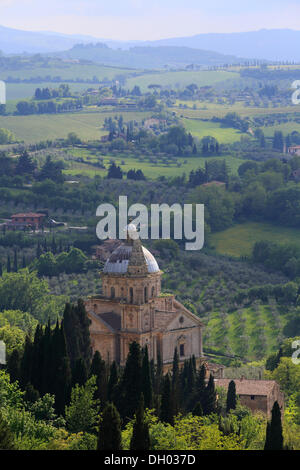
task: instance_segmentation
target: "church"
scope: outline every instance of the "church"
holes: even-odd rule
[[[121,367],[125,364],[131,342],[136,341],[143,347],[147,345],[149,357],[156,362],[159,354],[165,371],[171,367],[176,346],[181,363],[194,355],[198,366],[204,361],[202,333],[203,325],[199,318],[191,312],[172,295],[161,293],[161,281],[162,273],[154,256],[141,244],[141,240],[130,233],[136,231],[136,227],[131,224],[127,228],[127,238],[124,243],[115,249],[107,260],[101,273],[102,283],[102,294],[88,298],[85,303],[86,309],[91,322],[90,329],[93,351],[98,350],[104,360],[110,363],[115,360]]]

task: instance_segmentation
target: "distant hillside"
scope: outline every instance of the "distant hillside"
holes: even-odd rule
[[[190,37],[175,38],[153,41],[147,41],[142,45],[153,46],[173,46],[212,50],[224,54],[231,54],[240,57],[263,59],[277,61],[300,61],[300,31],[280,29],[276,30],[263,30],[250,32],[232,33],[201,34]]]
[[[237,63],[243,60],[231,55],[225,55],[210,51],[181,47],[166,46],[160,47],[133,47],[128,50],[113,49],[102,43],[95,44],[80,44],[76,45],[70,50],[53,54],[58,57],[69,59],[83,59],[107,65],[125,67],[139,68],[148,69],[170,67],[184,67],[191,64],[207,66],[222,65],[228,63]]]
[[[58,51],[65,51],[72,48],[77,44],[97,43],[101,42],[114,50],[116,54],[107,51],[106,56],[102,50],[102,55],[108,64],[137,66],[138,60],[136,56],[139,55],[139,67],[142,60],[141,55],[152,61],[151,67],[156,66],[157,62],[162,66],[167,54],[171,53],[171,62],[177,65],[190,62],[206,64],[214,60],[218,63],[231,60],[224,59],[220,55],[268,60],[291,61],[300,61],[300,31],[284,29],[265,30],[236,33],[220,33],[200,34],[188,37],[181,37],[151,41],[116,41],[82,35],[70,35],[51,32],[37,32],[23,31],[0,26],[0,49],[6,54],[27,52],[28,53],[46,53]],[[160,50],[159,57],[153,57],[157,53],[145,52],[145,47],[168,47],[169,49]],[[130,52],[130,56],[120,53],[119,49]],[[137,60],[136,64],[128,64],[129,59]],[[206,55],[208,51],[215,51],[215,57],[212,52],[210,57]],[[184,54],[188,54],[184,62]],[[176,47],[182,50],[172,50]],[[72,54],[80,51],[74,50]],[[134,50],[138,47],[139,51]]]
[[[95,38],[77,35],[70,35],[48,32],[36,32],[24,31],[0,26],[0,50],[6,54],[13,54],[26,52],[29,53],[44,53],[69,49],[78,42],[90,42]]]

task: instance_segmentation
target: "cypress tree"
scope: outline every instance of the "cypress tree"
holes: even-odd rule
[[[3,273],[3,269],[1,261],[0,263],[0,277],[2,277]]]
[[[52,386],[51,379],[49,371],[52,371],[52,367],[51,363],[52,357],[52,352],[51,343],[52,335],[50,321],[49,319],[44,332],[44,333],[41,345],[41,353],[43,360],[43,364],[41,380],[41,395],[43,395],[51,390]]]
[[[33,345],[32,360],[32,364],[31,383],[37,390],[41,390],[41,381],[42,377],[41,374],[41,370],[44,366],[42,359],[41,350],[41,346],[43,335],[43,327],[38,324],[36,328],[34,338]]]
[[[13,272],[17,272],[18,270],[18,262],[17,251],[15,248],[14,253],[14,257],[13,268]]]
[[[7,273],[10,273],[11,271],[11,264],[10,255],[7,255]]]
[[[19,381],[20,379],[20,370],[21,360],[19,352],[16,348],[13,351],[8,358],[7,363],[7,370],[10,376],[10,378],[11,382]]]
[[[142,389],[143,397],[145,408],[152,408],[153,398],[153,392],[151,378],[150,373],[150,369],[147,344],[144,349],[143,359],[142,364]]]
[[[208,415],[212,413],[216,412],[216,394],[214,380],[212,373],[211,375],[210,373],[210,377],[207,385],[204,391],[204,397],[202,405],[204,415]]]
[[[65,407],[70,403],[72,377],[69,358],[65,356],[61,358],[59,367],[57,371],[57,376],[55,382],[55,409],[58,415],[63,415],[65,411]]]
[[[32,403],[36,402],[39,398],[40,396],[38,390],[35,389],[31,383],[28,383],[26,386],[25,390],[24,399],[27,402]]]
[[[139,344],[135,341],[130,344],[129,351],[126,362],[123,376],[121,386],[121,392],[123,397],[122,414],[122,419],[132,419],[136,410],[137,403],[138,403],[140,398],[142,385],[141,380],[142,380],[141,365],[142,358],[141,357],[141,349]]]
[[[68,358],[67,354],[63,320],[60,326],[58,321],[57,321],[56,327],[52,336],[51,343],[53,376],[53,392],[55,396],[55,409],[58,414],[64,414],[65,408],[69,403],[70,400],[72,377],[69,358]]]
[[[92,356],[92,352],[89,327],[90,321],[87,315],[83,301],[79,299],[76,305],[66,304],[63,320],[68,354],[70,360],[72,372],[74,370],[76,362],[80,357],[85,362],[86,370],[90,370],[90,364]]]
[[[177,347],[175,347],[174,352],[173,360],[172,373],[172,389],[173,409],[174,415],[177,415],[179,411],[179,397],[180,393],[179,384],[179,359]]]
[[[100,404],[103,406],[107,399],[107,375],[105,361],[101,357],[99,351],[96,351],[93,357],[89,376],[96,376],[96,385],[95,398],[100,400]]]
[[[26,268],[26,264],[27,265],[25,256],[23,253],[22,262],[22,267],[23,269]]]
[[[203,363],[197,375],[196,384],[196,391],[197,401],[203,402],[201,401],[203,401],[205,386],[206,388],[205,378],[206,380],[206,368],[204,364]]]
[[[231,380],[228,386],[227,397],[226,406],[226,410],[227,414],[231,409],[236,409],[237,400],[236,391],[236,386],[234,381],[232,380]]]
[[[121,421],[120,416],[116,408],[112,403],[108,403],[105,407],[102,416],[100,420],[98,440],[97,450],[107,451],[110,450],[122,450],[121,425]]]
[[[2,415],[0,412],[0,450],[15,450],[14,439],[12,432],[11,432],[9,427],[4,420]]]
[[[200,402],[197,402],[192,412],[193,416],[203,416],[203,410]]]
[[[155,363],[153,357],[150,361],[149,365],[150,369],[150,377],[152,386],[152,390],[154,389],[155,383],[155,371],[156,371],[155,367]]]
[[[20,384],[23,390],[24,390],[26,386],[31,380],[32,366],[33,346],[30,337],[27,335],[25,339],[25,344],[23,356],[21,361],[20,374]]]
[[[91,323],[87,315],[83,300],[79,299],[77,303],[77,315],[78,315],[80,331],[81,335],[80,340],[81,338],[80,345],[80,356],[84,359],[87,371],[88,369],[89,371],[92,357],[92,351],[89,327]]]
[[[160,393],[162,388],[163,376],[163,366],[161,358],[161,356],[158,352],[157,359],[156,369],[155,378],[155,392],[158,396]]]
[[[36,253],[36,257],[39,258],[41,256],[42,252],[41,245],[40,246],[40,241],[38,241]]]
[[[76,360],[80,357],[79,340],[79,335],[77,335],[78,323],[74,306],[68,303],[65,306],[63,318],[64,329],[66,338],[66,342],[68,355],[70,359],[71,369],[73,370],[75,366]]]
[[[53,235],[52,239],[51,248],[52,253],[55,254],[57,253],[57,247],[54,235]]]
[[[264,450],[283,450],[283,435],[281,417],[281,413],[279,405],[276,400],[272,409],[272,414],[271,421],[267,425],[266,434],[266,438]]]
[[[84,360],[80,357],[76,362],[74,370],[72,376],[72,384],[74,387],[77,383],[79,386],[83,386],[86,382],[88,376],[86,366]]]
[[[130,444],[130,450],[142,451],[146,451],[150,449],[150,443],[149,428],[148,424],[145,420],[144,415],[144,398],[142,393],[140,399],[136,413],[135,418],[133,429],[133,432]]]
[[[118,374],[117,365],[115,361],[114,360],[110,367],[110,371],[108,383],[107,393],[107,397],[108,401],[114,402],[114,397],[116,388],[118,381]]]
[[[163,381],[163,390],[161,402],[160,417],[161,421],[168,423],[172,425],[174,424],[174,415],[173,404],[171,388],[171,383],[170,379],[169,374],[166,374]]]

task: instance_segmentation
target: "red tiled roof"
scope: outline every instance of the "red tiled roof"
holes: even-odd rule
[[[221,186],[225,185],[225,183],[220,181],[214,180],[213,181],[206,183],[202,184],[202,186],[205,186],[203,187],[214,185]]]
[[[238,379],[215,379],[215,385],[218,386],[223,387],[227,389],[229,384],[231,380],[234,380],[236,387],[236,393],[239,395],[255,395],[266,396],[270,394],[276,384],[276,381],[272,380]]]
[[[15,214],[10,217],[13,218],[26,218],[30,217],[28,218],[39,217],[45,217],[45,214],[37,213],[18,213],[20,214]]]

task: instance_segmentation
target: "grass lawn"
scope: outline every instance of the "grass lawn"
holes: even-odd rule
[[[213,245],[218,253],[237,257],[250,255],[253,246],[257,241],[266,240],[282,244],[289,243],[294,244],[300,247],[300,229],[277,226],[267,223],[246,222],[248,223],[239,224],[224,231],[212,234],[211,236]]]

